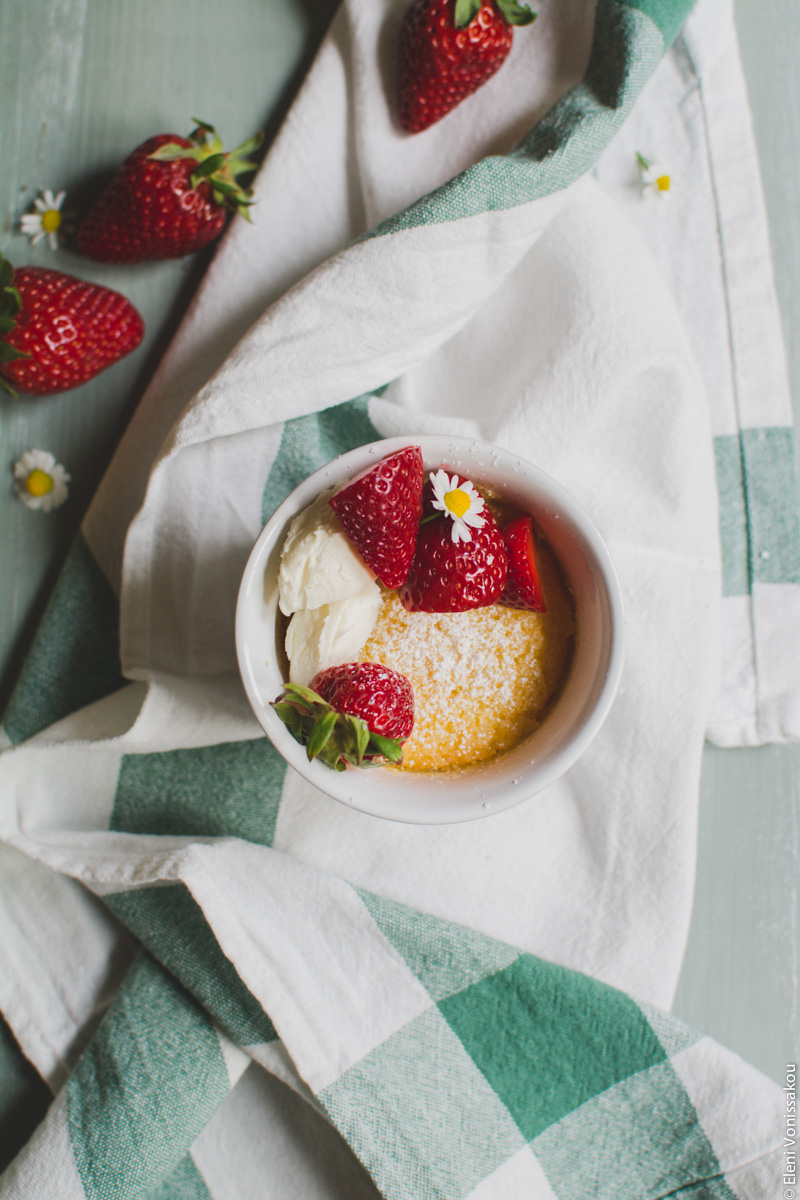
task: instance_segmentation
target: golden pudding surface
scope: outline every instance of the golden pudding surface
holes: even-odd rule
[[[406,612],[395,592],[385,591],[376,624],[359,658],[378,662],[407,676],[415,694],[414,730],[405,744],[402,770],[439,770],[468,766],[509,750],[537,727],[570,666],[576,629],[572,597],[548,545],[537,542],[537,558],[547,611],[542,613],[513,609],[497,604],[458,613]]]

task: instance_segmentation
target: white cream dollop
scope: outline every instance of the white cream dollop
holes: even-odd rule
[[[356,595],[335,603],[295,612],[288,626],[285,645],[290,662],[290,681],[308,687],[319,671],[341,663],[354,661],[370,636],[375,624],[381,603],[381,595],[377,586],[371,582],[368,587]]]
[[[307,686],[318,672],[330,666],[355,660],[373,630],[381,603],[381,592],[371,572],[351,544],[328,500],[333,493],[332,487],[295,517],[290,525],[282,553],[278,581],[280,610],[291,618],[286,635],[285,645],[290,664],[290,681]]]
[[[376,588],[373,575],[351,544],[328,500],[334,489],[330,489],[294,518],[290,526],[283,549],[279,573],[279,605],[285,616],[306,609],[313,609],[337,603],[363,591],[370,585]]]

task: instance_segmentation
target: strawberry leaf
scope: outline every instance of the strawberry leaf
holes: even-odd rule
[[[230,154],[231,160],[246,160],[250,154],[255,152],[262,146],[265,134],[261,130],[258,133],[235,148]]]
[[[11,322],[10,326],[6,325],[3,326],[4,331],[8,332],[15,327],[16,319],[21,307],[21,296],[17,288],[12,286],[8,286],[0,290],[0,319],[4,322]]]
[[[207,178],[213,175],[216,171],[222,169],[225,165],[227,156],[223,153],[219,153],[210,155],[201,162],[198,167],[193,173],[193,179],[197,177],[203,178]]]
[[[482,0],[456,0],[454,19],[455,28],[465,28],[474,18],[481,8]]]
[[[5,258],[0,255],[0,289],[4,290],[9,288],[14,275],[14,269],[12,264]]]
[[[211,180],[214,191],[226,196],[235,196],[240,190],[235,184],[219,179]],[[193,183],[198,177],[202,177],[199,169],[198,171],[193,173]]]
[[[307,748],[309,762],[319,755],[329,741],[338,719],[338,714],[332,710],[323,715],[315,726],[309,738]]]
[[[205,153],[218,153],[223,151],[224,147],[221,139],[212,125],[206,122],[193,118],[195,128],[188,137],[196,146],[204,148]]]
[[[29,353],[19,350],[5,342],[0,342],[0,363],[7,363],[22,358],[28,359],[32,356]]]
[[[252,224],[252,219],[249,213],[248,208],[252,202],[242,201],[236,203],[236,213]]]
[[[165,143],[150,154],[147,158],[158,161],[170,161],[183,158],[195,161],[202,162],[205,156],[204,151],[198,147],[187,147],[174,143]]]
[[[355,731],[345,716],[343,721],[339,721],[337,730],[338,736],[338,746],[340,755],[347,762],[356,767],[361,766],[361,760],[359,756],[359,747]]]
[[[286,683],[282,694],[271,706],[297,742],[305,747],[309,761],[316,759],[336,771],[341,771],[349,764],[362,769],[373,764],[377,758],[397,763],[402,761],[401,740],[371,733],[366,721],[362,718],[337,710],[312,689],[295,683]]]
[[[403,757],[401,745],[397,739],[384,737],[373,732],[371,735],[371,742],[375,749],[385,758],[394,763],[401,763]]]
[[[290,699],[298,699],[305,702],[307,706],[326,703],[318,694],[310,688],[296,683],[290,682],[285,685],[284,690],[284,694]]]
[[[369,744],[370,738],[370,732],[366,723],[363,719],[348,714],[348,721],[352,728],[355,736],[356,746],[356,765],[361,765]]]
[[[531,24],[536,18],[538,14],[534,12],[525,5],[521,5],[515,0],[496,0],[497,3],[506,21],[513,26],[522,26]]]
[[[22,302],[20,292],[16,287],[10,286],[6,286],[0,299],[0,307],[4,315],[15,316],[20,310]]]
[[[276,713],[297,740],[301,740],[301,736],[303,731],[303,719],[297,708],[292,704],[284,702],[276,702],[272,706]]]

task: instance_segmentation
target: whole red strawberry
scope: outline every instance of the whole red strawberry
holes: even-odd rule
[[[51,269],[27,267],[16,270],[0,255],[0,375],[7,390],[33,395],[45,395],[72,389],[86,382],[136,348],[144,334],[144,322],[135,307],[120,293]]]
[[[413,731],[414,692],[405,676],[376,662],[351,662],[327,668],[316,675],[310,688],[290,683],[272,706],[298,742],[306,747],[309,760],[319,757],[322,762],[339,772],[349,764],[361,767],[377,761],[402,762],[402,744]]]
[[[507,559],[503,538],[492,515],[471,483],[441,471],[434,474],[425,489],[424,517],[420,525],[415,553],[406,581],[398,590],[401,602],[408,611],[458,612],[494,604],[504,591],[507,574]]]
[[[371,733],[387,738],[407,739],[413,728],[413,715],[414,705],[412,688],[405,676],[376,662],[353,662],[330,667],[318,673],[312,681],[311,688],[338,711],[363,719]]]
[[[347,535],[367,565],[387,588],[396,588],[405,580],[414,552],[419,521],[422,513],[423,462],[419,446],[408,446],[387,456],[357,476],[332,496],[329,502],[336,513]]]
[[[428,128],[481,86],[500,68],[510,52],[513,38],[512,26],[530,24],[537,15],[514,0],[414,0],[404,15],[399,42],[399,84],[398,117],[403,128],[412,133]]]
[[[248,195],[236,182],[237,175],[253,171],[256,165],[247,158],[262,142],[261,134],[226,154],[212,126],[200,121],[189,139],[171,134],[160,134],[143,142],[125,160],[80,227],[77,238],[79,248],[91,259],[104,262],[125,263],[181,257],[203,248],[219,236],[232,209],[247,217]]]
[[[531,516],[522,515],[512,520],[501,529],[505,544],[508,561],[508,575],[506,585],[499,602],[505,606],[545,613],[546,607],[537,564]]]

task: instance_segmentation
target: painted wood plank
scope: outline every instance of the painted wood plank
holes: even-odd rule
[[[798,864],[800,860],[800,746],[771,745],[756,749],[726,750],[707,746],[704,757],[698,837],[697,881],[691,929],[674,1011],[691,1025],[709,1034],[783,1085],[787,1061],[796,1061],[800,1048],[800,942],[800,907],[798,903]]]
[[[122,158],[146,137],[160,131],[189,132],[194,116],[214,122],[230,147],[262,128],[273,135],[334,9],[336,1],[254,0],[196,0],[190,5],[141,0],[131,4],[108,4],[100,0],[13,0],[0,6],[0,249],[14,263],[54,267],[122,291],[143,314],[148,329],[143,343],[132,355],[80,389],[62,395],[15,401],[0,391],[0,710],[4,706],[71,540],[126,423],[179,322],[213,254],[213,248],[189,259],[124,267],[94,264],[68,248],[52,253],[44,243],[32,248],[18,230],[19,220],[42,187],[68,190],[67,207],[85,210]],[[10,470],[20,453],[32,447],[51,450],[73,476],[70,499],[63,509],[49,515],[27,511],[13,496]]]

